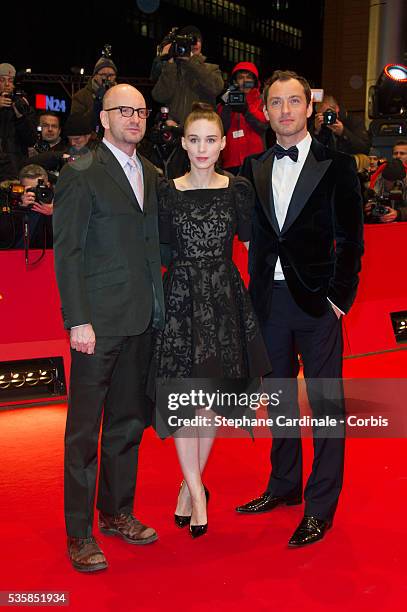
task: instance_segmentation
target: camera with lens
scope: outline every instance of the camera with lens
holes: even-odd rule
[[[183,133],[182,127],[176,126],[171,126],[166,123],[169,118],[169,109],[166,107],[161,107],[158,120],[152,129],[150,135],[151,142],[165,148],[169,148],[178,144]]]
[[[38,179],[37,185],[35,188],[31,188],[27,189],[27,192],[32,192],[35,196],[35,201],[41,204],[52,204],[54,196],[54,192],[52,188],[45,185],[43,179]]]
[[[366,197],[369,203],[371,203],[371,210],[370,214],[372,222],[380,222],[380,217],[389,213],[388,208],[394,208],[393,203],[389,195],[380,195],[370,188],[366,190]]]
[[[15,103],[20,100],[21,100],[28,95],[26,93],[20,86],[16,85],[13,92],[9,92],[4,94],[4,96],[8,97],[13,103]]]
[[[371,216],[376,219],[388,213],[388,207],[391,207],[391,201],[389,197],[385,196],[380,196],[376,194],[371,200],[372,204],[371,212]]]
[[[187,58],[191,57],[192,47],[198,43],[198,38],[192,34],[187,34],[183,35],[178,33],[179,29],[180,28],[174,27],[164,39],[160,45],[159,50],[162,50],[165,46],[169,44],[171,45],[168,52],[168,59]]]
[[[5,93],[4,95],[10,99],[15,106],[17,110],[20,114],[24,115],[29,111],[29,107],[25,99],[27,96],[26,92],[17,86],[12,93]]]
[[[228,92],[226,100],[226,104],[232,107],[240,107],[245,106],[246,102],[246,97],[245,92],[241,91],[237,85],[231,85]]]
[[[49,143],[42,138],[42,128],[41,126],[37,126],[37,139],[35,145],[34,143],[34,148],[38,153],[42,153],[47,152],[49,151],[51,147],[50,147]]]
[[[337,120],[337,116],[338,117],[336,112],[330,109],[329,109],[323,112],[323,125],[327,125],[326,126],[335,124]]]

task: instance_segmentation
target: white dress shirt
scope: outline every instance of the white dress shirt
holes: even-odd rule
[[[289,156],[285,156],[280,159],[275,158],[273,163],[272,176],[272,185],[275,211],[280,230],[283,226],[294,189],[298,180],[311,146],[312,138],[308,132],[307,135],[296,145],[298,149],[298,159],[295,163]],[[278,258],[276,264],[274,276],[274,280],[284,280],[284,276],[281,265],[280,258]]]

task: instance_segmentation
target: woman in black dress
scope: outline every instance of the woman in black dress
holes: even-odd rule
[[[165,328],[156,335],[153,370],[158,386],[177,379],[198,378],[216,386],[219,379],[234,379],[234,386],[239,385],[237,378],[247,380],[267,374],[271,369],[255,315],[248,295],[238,271],[232,260],[233,239],[236,233],[241,241],[250,240],[251,218],[254,196],[251,185],[244,178],[223,176],[215,171],[215,165],[225,144],[222,122],[211,106],[195,102],[192,112],[186,119],[182,144],[190,159],[191,170],[179,179],[162,181],[159,188],[160,243],[169,250],[169,266],[164,278],[166,310]],[[158,406],[155,422],[166,423],[167,433],[173,433],[184,480],[179,493],[175,516],[177,526],[189,525],[191,534],[196,537],[207,531],[206,503],[208,495],[201,478],[214,440],[215,426],[170,428],[167,419]],[[203,405],[192,413],[212,418],[213,412]]]

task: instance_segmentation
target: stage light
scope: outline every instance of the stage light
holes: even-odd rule
[[[389,64],[383,69],[388,77],[396,81],[407,81],[407,69],[405,66],[396,64]]]
[[[17,387],[22,387],[25,383],[25,378],[24,373],[13,373],[12,371],[11,376],[11,381],[13,386],[19,388]]]
[[[392,155],[392,148],[396,141],[407,136],[407,67],[401,64],[387,64],[383,69],[375,85],[369,88],[368,113],[371,120],[369,128],[372,146],[380,151],[381,155],[389,159]]]
[[[383,117],[390,118],[395,118],[406,112],[407,106],[407,67],[401,64],[387,64],[383,69],[375,85],[370,87],[369,92],[369,117],[372,119],[378,119]]]
[[[22,361],[0,363],[0,405],[6,406],[30,399],[60,397],[65,395],[66,391],[63,361],[61,357],[54,357]]]
[[[40,377],[38,373],[36,372],[28,372],[26,376],[26,384],[29,386],[34,386],[40,383]]]
[[[11,384],[11,380],[8,374],[3,374],[5,373],[1,374],[0,375],[0,389],[5,389],[9,388]]]
[[[402,311],[398,312],[390,313],[393,329],[395,337],[397,343],[403,343],[407,342],[407,311]]]

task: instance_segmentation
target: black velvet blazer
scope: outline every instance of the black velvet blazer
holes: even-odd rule
[[[274,155],[271,149],[264,153],[246,158],[241,174],[250,180],[255,188],[256,200],[249,254],[250,291],[255,309],[261,321],[267,320],[270,312],[274,271],[277,259],[280,258],[285,278],[292,295],[299,306],[310,315],[318,317],[323,315],[329,306],[328,298],[343,311],[347,312],[355,299],[363,251],[363,213],[361,193],[355,165],[352,157],[328,149],[313,139],[308,155],[294,190],[283,227],[280,232],[275,212],[271,182]]]

